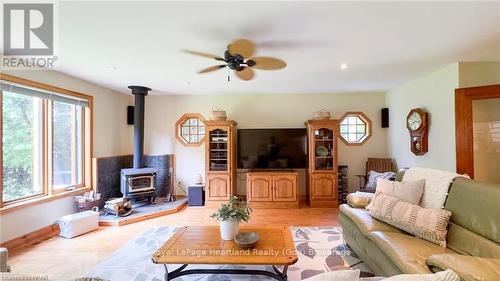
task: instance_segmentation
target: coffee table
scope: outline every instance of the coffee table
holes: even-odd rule
[[[261,238],[253,249],[242,249],[233,241],[221,240],[219,226],[189,226],[179,228],[175,234],[158,250],[153,254],[152,261],[157,264],[165,264],[165,280],[170,280],[182,276],[192,274],[237,274],[264,275],[279,280],[287,280],[287,272],[288,266],[294,264],[298,260],[291,234],[287,227],[241,227],[239,232],[256,231]],[[193,264],[226,265],[271,265],[274,271],[243,269],[184,269],[189,265]],[[176,269],[169,272],[168,264],[183,264]],[[276,266],[283,266],[281,272]]]

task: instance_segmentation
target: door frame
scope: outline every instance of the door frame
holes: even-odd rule
[[[456,172],[459,174],[468,174],[473,180],[474,176],[473,138],[473,124],[472,101],[482,99],[500,98],[500,84],[496,84],[494,85],[484,86],[455,89],[455,128],[456,150]]]

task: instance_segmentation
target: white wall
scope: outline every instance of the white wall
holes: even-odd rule
[[[214,105],[227,111],[228,118],[238,122],[238,128],[288,128],[305,127],[304,122],[312,117],[313,112],[322,109],[330,110],[335,118],[339,118],[347,111],[362,111],[373,121],[373,135],[363,146],[346,146],[339,140],[339,163],[349,165],[349,185],[352,190],[358,184],[355,174],[365,174],[365,163],[367,157],[387,157],[387,129],[380,128],[380,109],[385,107],[385,93],[337,93],[335,94],[296,94],[250,95],[168,96],[148,96],[146,100],[145,143],[145,154],[153,154],[174,153],[176,157],[176,171],[178,179],[185,185],[191,183],[195,174],[199,173],[204,175],[204,145],[197,147],[184,147],[175,137],[175,122],[186,112],[198,112],[208,119],[210,110]]]
[[[133,103],[131,96],[115,92],[106,88],[54,71],[14,71],[5,73],[12,75],[90,95],[94,96],[94,157],[118,155],[131,153],[132,149],[132,128],[126,124],[126,106]],[[71,198],[64,198],[10,212],[5,214],[0,215],[0,242],[4,242],[14,238],[44,227],[53,223],[57,218],[74,212],[74,205]]]
[[[454,99],[454,90],[459,87],[458,70],[458,64],[453,64],[398,87],[388,92],[386,96],[386,103],[390,110],[390,125],[388,147],[390,156],[395,159],[399,168],[415,166],[433,168],[451,171],[455,171],[455,132]],[[409,111],[414,108],[423,107],[430,115],[429,142],[429,152],[422,156],[415,156],[410,150],[410,144],[409,133],[406,127],[406,118]]]
[[[449,65],[398,87],[388,92],[386,96],[386,102],[391,111],[388,149],[389,155],[395,159],[399,168],[416,166],[433,168],[450,171],[456,171],[455,130],[455,89],[460,88],[496,84],[500,83],[500,62],[462,62]],[[422,156],[415,156],[410,150],[409,134],[405,123],[408,112],[413,108],[422,107],[429,112],[430,120],[429,143],[429,152]]]

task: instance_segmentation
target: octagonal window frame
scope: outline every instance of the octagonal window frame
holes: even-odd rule
[[[199,146],[204,143],[205,139],[206,126],[205,123],[206,119],[199,113],[185,113],[180,117],[176,123],[176,138],[185,146]],[[194,135],[196,137],[195,141],[189,141],[183,133],[184,130],[187,130],[187,137],[189,138]],[[204,133],[200,134],[200,127],[204,127],[203,128],[203,132]],[[195,121],[189,121],[194,119],[198,119]],[[184,126],[186,122],[188,122],[187,126]],[[200,121],[204,125],[200,126]],[[191,132],[196,132],[194,134]]]
[[[370,119],[362,112],[346,112],[339,120],[339,138],[347,145],[362,145],[368,141],[372,135],[372,123]],[[346,134],[353,134],[357,135],[362,133],[357,133],[358,127],[364,125],[364,135],[359,138],[357,136],[355,140],[350,140],[348,135],[346,139],[343,133],[343,127],[347,127],[347,130],[351,130],[353,128],[357,131],[353,132],[349,132]],[[350,117],[359,118],[363,124],[359,124],[358,120],[348,119]],[[347,118],[347,124],[343,124]]]

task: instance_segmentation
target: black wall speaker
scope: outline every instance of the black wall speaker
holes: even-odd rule
[[[127,106],[127,124],[130,125],[134,125],[134,106]]]
[[[389,109],[387,108],[382,108],[381,111],[381,127],[384,128],[389,128]]]

